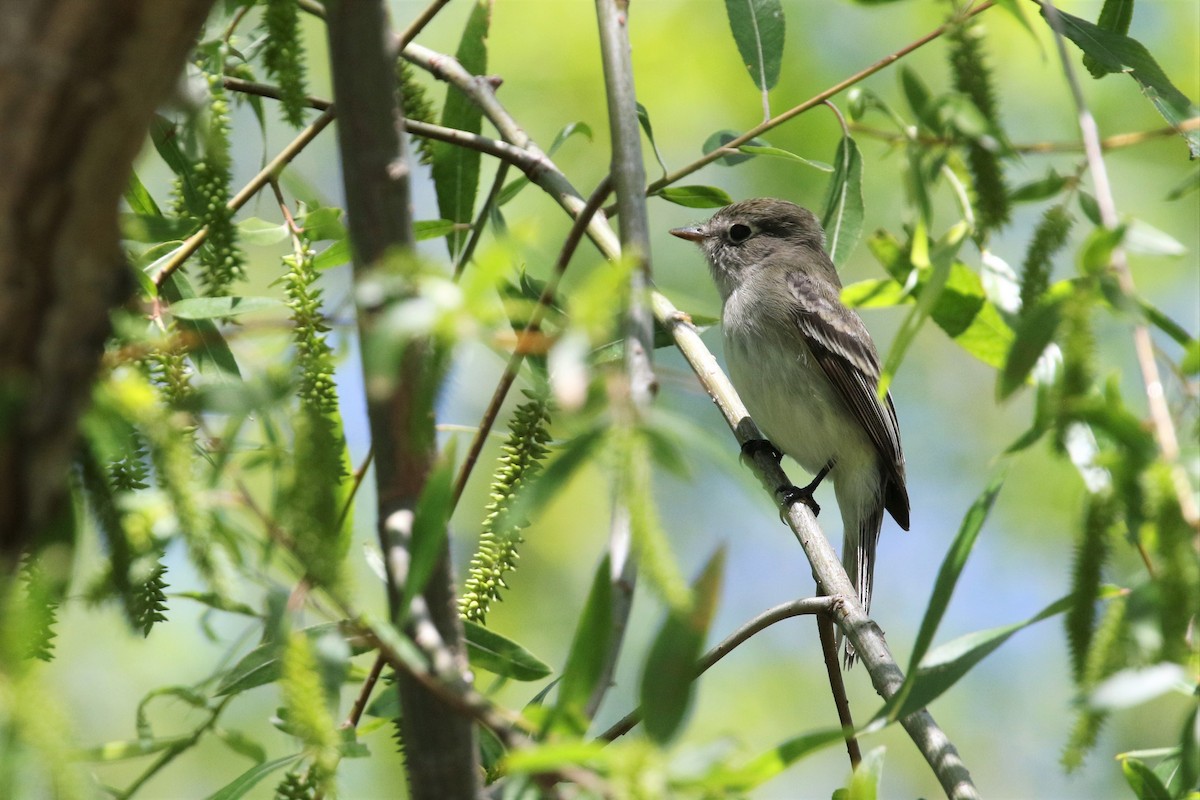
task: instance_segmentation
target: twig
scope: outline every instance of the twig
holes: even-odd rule
[[[943,25],[906,46],[884,57],[868,67],[850,76],[800,104],[760,124],[715,150],[685,166],[651,183],[645,192],[650,195],[711,163],[724,155],[724,150],[735,149],[755,138],[814,107],[885,68],[907,55],[939,37],[956,25],[958,20]],[[989,0],[976,7],[969,9],[962,14],[961,20],[968,19],[992,7],[994,0]]]
[[[308,126],[273,159],[254,176],[227,204],[227,208],[232,211],[238,210],[274,178],[333,120],[333,111],[330,107]],[[154,283],[158,288],[197,251],[207,237],[208,231],[207,227],[203,227],[186,239],[154,277]]]
[[[491,213],[504,184],[508,172],[509,162],[502,160],[498,167],[488,194],[471,229],[471,234],[465,246],[461,252],[455,264],[454,275],[455,281],[460,277],[467,264],[473,256],[486,224],[486,217]]]
[[[607,176],[597,187],[575,220],[564,242],[551,274],[536,305],[519,337],[501,378],[496,387],[456,478],[451,509],[456,507],[509,390],[519,372],[527,351],[525,344],[538,336],[541,323],[556,294],[557,287],[586,229],[611,190],[611,179]]]
[[[697,678],[754,635],[776,623],[793,617],[805,615],[816,615],[820,618],[826,618],[834,606],[830,597],[813,597],[797,600],[774,607],[762,613],[740,626],[717,645],[705,653],[697,663],[693,679]],[[596,738],[601,741],[610,742],[630,731],[641,719],[641,707],[636,708]]]
[[[880,629],[864,615],[846,573],[806,506],[799,504],[789,513],[789,524],[800,540],[820,582],[835,599],[838,624],[853,643],[877,690],[886,699],[891,697],[903,683],[903,674],[888,650]],[[476,103],[505,140],[538,156],[545,168],[530,178],[574,217],[584,203],[579,194],[549,158],[534,144],[494,95],[491,85],[463,69],[455,59],[412,43],[404,51],[402,56],[443,80],[450,81]],[[667,329],[740,441],[762,437],[726,377],[690,322],[662,293],[651,292],[650,299],[655,318]],[[922,710],[900,720],[950,797],[963,800],[979,796],[953,745],[927,712]],[[587,227],[588,235],[605,257],[616,260],[620,254],[620,245],[606,218],[596,214]],[[759,475],[770,474],[775,480],[769,486],[770,491],[788,481],[776,463],[758,464]],[[992,4],[987,4],[968,13],[977,13]]]
[[[831,691],[844,735],[848,754],[852,769],[856,769],[861,762],[861,753],[855,733],[855,728],[849,705],[838,655],[838,648],[833,623],[828,615],[818,615],[816,620],[823,656]]]
[[[1200,548],[1200,511],[1193,496],[1187,473],[1179,461],[1179,444],[1154,353],[1153,342],[1148,325],[1140,320],[1133,324],[1133,338],[1135,351],[1147,397],[1154,432],[1164,461],[1169,467],[1182,516],[1192,528],[1197,530],[1196,545]],[[1113,230],[1120,226],[1115,201],[1109,181],[1097,125],[1087,105],[1066,49],[1060,18],[1053,2],[1046,0],[1042,4],[1046,18],[1055,33],[1056,45],[1077,111],[1078,120],[1102,222],[1105,228]],[[1112,251],[1111,264],[1123,294],[1132,300],[1136,297],[1136,290],[1123,246],[1118,246]]]
[[[1167,126],[1145,131],[1136,131],[1108,136],[1100,140],[1100,147],[1103,152],[1137,145],[1163,138],[1173,137],[1182,132],[1200,129],[1200,117],[1182,121],[1178,127]],[[923,134],[919,134],[914,137],[901,133],[884,130],[853,121],[849,126],[853,132],[892,143],[905,143],[911,141],[933,146],[950,146],[958,143],[951,139]],[[1012,151],[1027,154],[1046,154],[1084,151],[1084,145],[1079,142],[1032,142],[1011,144]]]
[[[399,48],[401,49],[413,40],[450,0],[433,0],[409,25],[397,38]]]

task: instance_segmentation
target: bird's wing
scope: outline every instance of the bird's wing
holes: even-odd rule
[[[838,313],[843,307],[834,287],[800,272],[789,272],[786,277],[788,288],[797,304],[796,321],[814,357],[845,404],[865,430],[880,456],[887,479],[884,498],[886,508],[905,531],[909,526],[909,504],[905,483],[904,463],[897,419],[889,393],[882,404],[876,394],[880,373],[880,364],[868,332],[856,313]]]

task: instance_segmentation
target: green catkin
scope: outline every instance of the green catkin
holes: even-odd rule
[[[303,772],[289,771],[275,788],[274,800],[315,800],[319,786],[313,770]]]
[[[280,88],[280,105],[283,117],[292,127],[299,128],[304,124],[304,113],[307,107],[305,52],[300,32],[297,0],[267,0],[264,16],[264,24],[267,34],[263,50],[263,63],[269,76]]]
[[[546,426],[549,420],[549,404],[544,395],[526,392],[527,402],[517,408],[509,425],[510,433],[503,447],[497,470],[494,474],[478,549],[472,560],[459,604],[460,614],[467,620],[484,623],[492,602],[501,600],[501,591],[507,587],[504,577],[505,573],[515,568],[519,546],[522,542],[521,531],[530,524],[526,518],[510,513],[518,494],[540,473],[542,460],[548,452],[546,444],[550,438]]]
[[[1066,244],[1074,219],[1063,205],[1056,205],[1047,209],[1034,232],[1027,249],[1020,278],[1021,314],[1029,314],[1048,289],[1053,268],[1053,259]]]
[[[1092,638],[1092,644],[1087,654],[1081,683],[1082,691],[1089,691],[1118,667],[1124,642],[1127,597],[1115,597],[1109,602]],[[1086,707],[1080,710],[1060,761],[1069,772],[1078,768],[1086,755],[1094,746],[1101,728],[1107,716],[1107,712]]]
[[[999,116],[992,83],[992,73],[985,60],[982,44],[982,27],[971,19],[952,27],[947,35],[950,44],[949,57],[954,84],[957,90],[969,98],[985,118],[995,129],[999,129]],[[997,151],[999,142],[986,144],[980,141],[972,141],[967,144],[967,164],[972,176],[979,232],[984,235],[1005,225],[1010,217],[1011,207],[1002,164]]]
[[[205,293],[210,296],[229,295],[230,284],[245,277],[244,256],[238,243],[237,230],[233,222],[233,212],[228,206],[232,176],[230,150],[231,125],[228,102],[220,75],[207,75],[211,98],[205,156],[193,166],[191,185],[195,195],[191,212],[207,229],[206,239],[198,254]]]
[[[168,585],[165,581],[166,566],[158,562],[143,583],[135,589],[130,610],[130,614],[135,627],[140,629],[144,636],[148,636],[154,625],[167,619],[164,613],[167,609],[165,591]]]
[[[19,575],[24,590],[20,616],[20,652],[27,659],[37,659],[48,662],[53,660],[54,652],[53,640],[57,635],[53,628],[57,623],[57,602],[53,600],[48,582],[35,558],[26,556],[22,562]]]
[[[408,119],[429,123],[436,122],[434,110],[424,88],[416,79],[413,67],[404,58],[397,58],[396,63],[396,75],[402,98],[405,116]],[[421,164],[430,165],[433,159],[432,141],[423,137],[414,137],[414,146]]]
[[[1078,687],[1083,682],[1088,652],[1092,642],[1102,570],[1111,553],[1110,545],[1112,528],[1115,521],[1116,508],[1111,495],[1092,495],[1088,503],[1081,537],[1076,545],[1072,569],[1072,604],[1064,618],[1074,681]]]

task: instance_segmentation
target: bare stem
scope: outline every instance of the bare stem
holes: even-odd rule
[[[1200,511],[1193,495],[1187,474],[1179,460],[1179,444],[1155,357],[1153,342],[1149,328],[1143,321],[1136,321],[1133,327],[1134,346],[1148,402],[1154,433],[1164,460],[1169,467],[1182,516],[1190,526],[1200,532]],[[1087,105],[1066,48],[1059,14],[1053,2],[1046,0],[1042,4],[1046,18],[1055,33],[1056,45],[1077,111],[1078,121],[1102,223],[1106,229],[1116,229],[1119,223],[1114,196],[1109,181],[1097,124]],[[1117,246],[1112,252],[1111,263],[1123,295],[1136,300],[1136,289],[1123,246]],[[1200,547],[1200,535],[1195,541]]]
[[[843,730],[848,754],[852,769],[856,769],[861,762],[861,753],[855,733],[855,728],[849,705],[838,655],[838,649],[833,622],[828,615],[818,615],[817,620],[818,632],[830,687],[837,711],[840,724]]]
[[[754,635],[781,621],[798,616],[809,615],[827,616],[832,610],[832,599],[827,597],[813,597],[797,600],[774,607],[762,613],[740,626],[717,645],[704,654],[697,664],[693,681]],[[628,732],[641,721],[641,707],[635,709],[597,737],[599,741],[611,742]]]

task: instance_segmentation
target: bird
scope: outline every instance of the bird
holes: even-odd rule
[[[785,507],[799,501],[820,513],[812,493],[825,478],[832,482],[843,523],[843,565],[865,612],[870,610],[877,545],[885,509],[904,531],[910,528],[910,508],[898,419],[890,392],[880,399],[878,392],[881,370],[877,350],[861,317],[840,301],[841,281],[825,248],[823,227],[812,212],[790,201],[760,197],[725,206],[704,223],[671,230],[672,235],[697,243],[704,254],[722,300],[723,345],[730,379],[767,441],[746,442],[745,454],[764,446],[778,459],[787,454],[815,479],[805,487],[779,486]],[[847,642],[845,660],[847,668],[855,662],[853,647]]]

